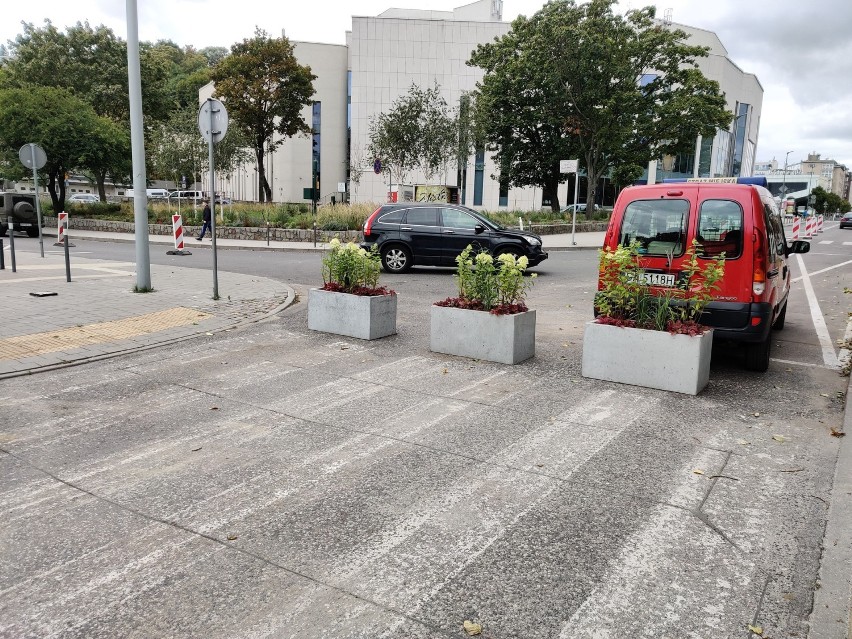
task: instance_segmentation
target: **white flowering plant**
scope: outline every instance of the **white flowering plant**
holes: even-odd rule
[[[360,247],[353,242],[342,244],[339,239],[335,238],[330,241],[330,250],[322,260],[322,274],[324,283],[323,290],[347,293],[364,296],[395,295],[394,291],[378,285],[381,261],[377,250],[368,251]]]
[[[436,303],[436,305],[485,311],[499,315],[526,312],[528,309],[524,301],[527,292],[534,283],[537,274],[531,274],[525,278],[525,272],[528,266],[527,256],[516,257],[509,253],[500,254],[496,259],[486,251],[475,253],[472,246],[468,245],[456,259],[457,267],[456,279],[459,291],[458,295]]]

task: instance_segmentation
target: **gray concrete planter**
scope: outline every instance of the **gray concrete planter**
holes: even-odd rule
[[[675,335],[668,332],[611,326],[592,321],[586,324],[583,341],[582,376],[591,378],[687,394],[696,395],[707,385],[709,378],[713,331],[708,331],[699,336]]]
[[[309,290],[308,309],[308,329],[368,340],[378,339],[396,333],[397,295],[361,296],[313,288]]]
[[[512,315],[493,315],[489,312],[446,307],[432,305],[431,312],[430,349],[435,352],[509,364],[516,364],[535,356],[535,328],[536,314],[534,310]]]

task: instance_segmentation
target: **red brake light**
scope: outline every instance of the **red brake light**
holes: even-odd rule
[[[372,224],[375,220],[382,207],[380,206],[369,216],[365,222],[363,231],[365,236],[371,235]]]

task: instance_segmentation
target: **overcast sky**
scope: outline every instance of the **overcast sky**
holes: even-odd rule
[[[621,0],[621,8],[636,8],[656,3],[659,17],[672,8],[672,21],[717,32],[735,65],[757,76],[765,91],[757,151],[758,161],[777,159],[782,166],[788,150],[790,165],[806,158],[810,151],[843,163],[852,170],[852,1],[848,0],[634,0]],[[272,35],[283,31],[291,39],[343,44],[353,15],[374,16],[391,7],[447,10],[466,4],[466,0],[284,0],[275,4],[262,0],[137,0],[140,40],[170,39],[180,45],[228,46],[252,35],[257,24]],[[41,26],[48,17],[60,30],[81,21],[111,27],[118,36],[126,38],[126,3],[119,0],[48,0],[7,2],[0,23],[0,42],[16,38],[23,20]],[[543,6],[542,0],[504,0],[503,19],[509,21],[521,14],[530,16]]]

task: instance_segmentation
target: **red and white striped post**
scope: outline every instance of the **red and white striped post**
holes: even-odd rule
[[[811,239],[813,235],[812,234],[813,225],[812,222],[812,216],[808,215],[806,218],[805,228],[805,232],[804,239]]]
[[[182,251],[184,248],[184,241],[182,225],[182,218],[180,214],[172,215],[173,223],[173,231],[175,246],[175,250]]]
[[[792,240],[800,240],[800,219],[797,215],[793,220],[792,229]]]
[[[60,243],[65,241],[67,236],[68,220],[68,212],[60,212],[58,215],[58,229],[57,242]]]
[[[818,233],[823,233],[823,230],[824,218],[823,214],[820,214],[817,219],[817,229],[816,229]]]

